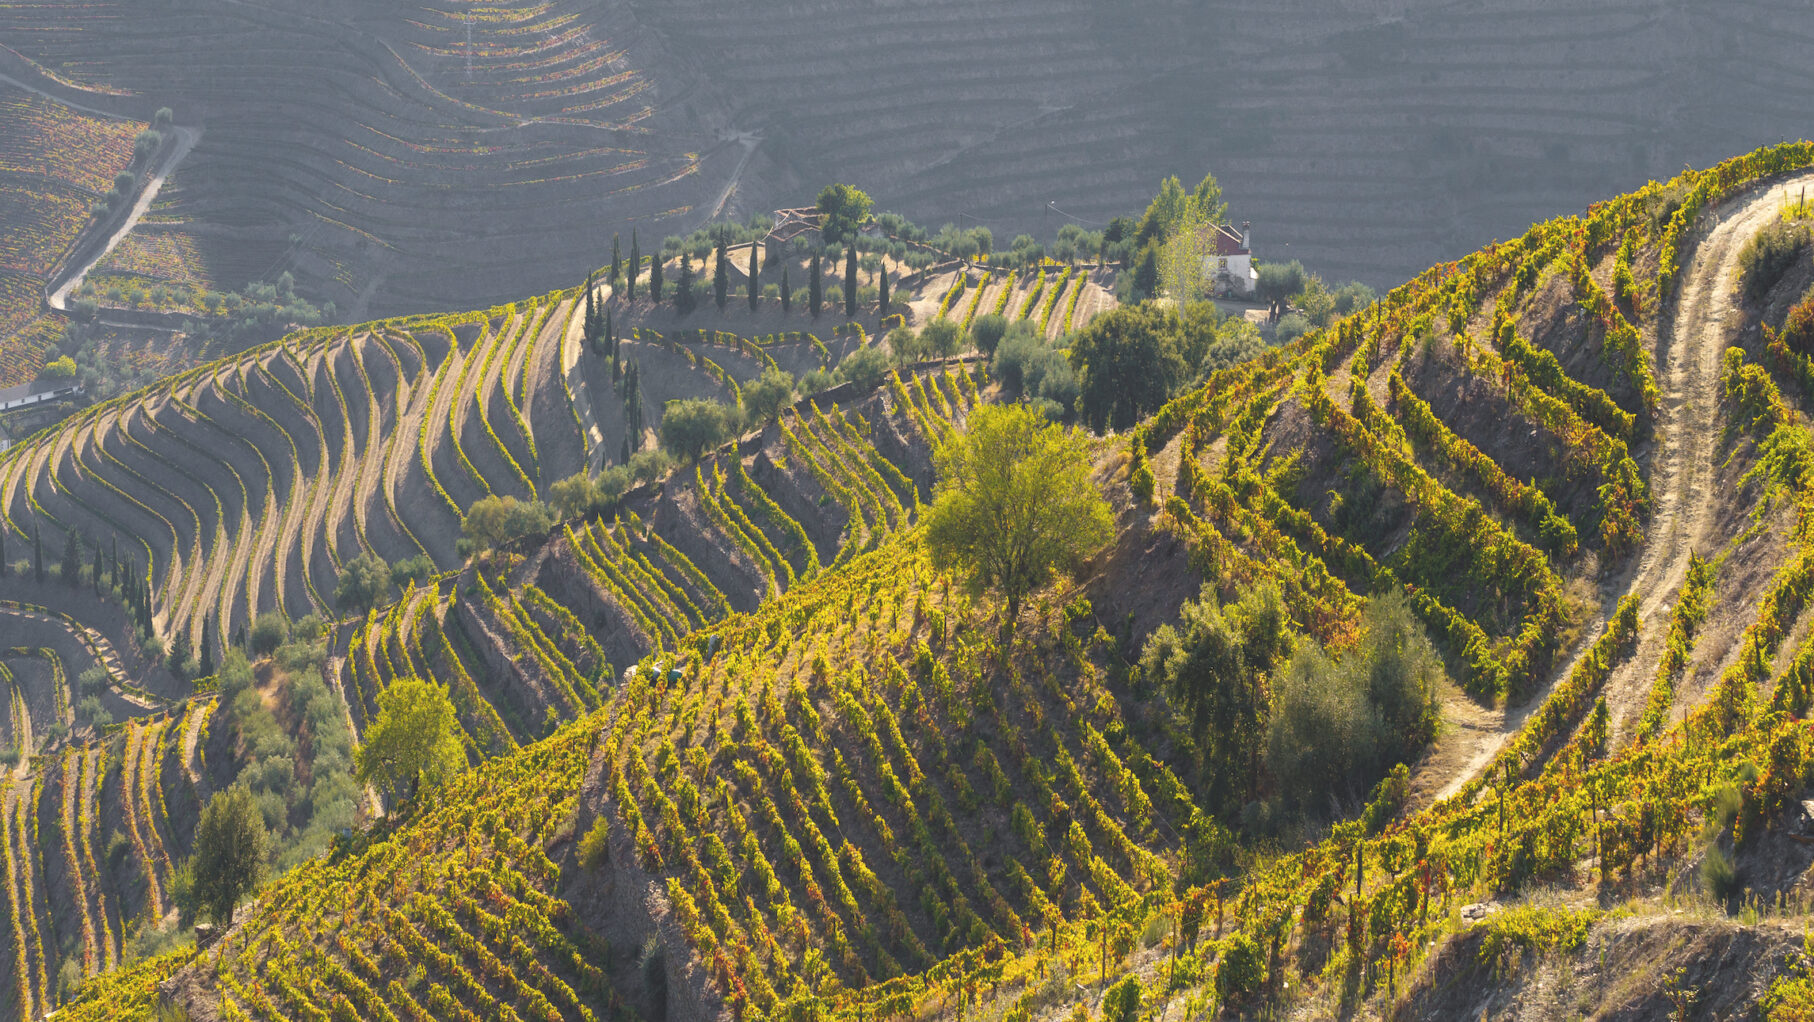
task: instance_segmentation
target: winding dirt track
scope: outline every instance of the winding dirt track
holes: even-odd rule
[[[1684,578],[1692,550],[1711,550],[1708,531],[1714,517],[1713,473],[1718,441],[1718,361],[1740,325],[1735,299],[1739,255],[1748,239],[1779,214],[1783,191],[1814,184],[1814,173],[1758,186],[1702,215],[1703,234],[1695,246],[1670,319],[1659,334],[1657,356],[1662,397],[1656,422],[1657,446],[1651,458],[1650,483],[1655,505],[1644,551],[1635,568],[1627,569],[1614,585],[1602,589],[1603,609],[1585,633],[1587,642],[1598,634],[1612,608],[1626,592],[1640,595],[1641,624],[1638,650],[1615,671],[1603,690],[1613,720],[1615,741],[1623,737],[1642,714],[1667,632],[1669,608]],[[1448,798],[1487,765],[1546,695],[1547,691],[1500,715],[1496,725],[1462,724],[1480,730],[1466,767],[1448,779],[1436,797]],[[1723,655],[1724,651],[1700,650],[1700,656]],[[1556,678],[1565,677],[1575,664],[1573,660]]]

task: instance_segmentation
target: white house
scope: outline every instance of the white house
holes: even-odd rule
[[[82,392],[82,388],[74,382],[53,382],[40,380],[0,390],[0,412],[77,395]]]
[[[1252,295],[1257,285],[1257,272],[1254,268],[1250,246],[1251,232],[1250,222],[1243,222],[1238,233],[1226,225],[1214,225],[1205,229],[1203,275],[1214,291],[1245,295]]]

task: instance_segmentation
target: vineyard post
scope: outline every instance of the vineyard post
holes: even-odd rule
[[[1505,794],[1511,780],[1511,770],[1509,760],[1506,764],[1504,779],[1498,787],[1498,838],[1503,842],[1506,823],[1505,814]]]
[[[1099,977],[1099,986],[1106,982],[1106,950],[1108,931],[1107,917],[1106,913],[1100,925],[1100,954]]]
[[[1168,991],[1175,987],[1176,970],[1181,934],[1182,901],[1174,904],[1173,935],[1171,952],[1170,975],[1168,982]]]
[[[1604,844],[1603,829],[1598,810],[1598,783],[1590,783],[1588,787],[1590,798],[1590,812],[1593,818],[1596,834],[1596,865],[1603,883],[1605,878],[1604,857]]]

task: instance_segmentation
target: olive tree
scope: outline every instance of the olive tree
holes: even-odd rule
[[[355,752],[356,780],[360,785],[376,784],[388,797],[409,800],[423,787],[435,788],[466,767],[466,756],[456,736],[455,712],[445,688],[433,682],[404,677],[382,690],[378,696],[379,713],[366,732],[365,741]]]
[[[1012,628],[1024,597],[1061,570],[1073,568],[1112,538],[1113,520],[1108,506],[1092,479],[1087,436],[1049,423],[1035,411],[1023,406],[984,406],[972,416],[969,432],[941,449],[936,457],[939,477],[933,505],[925,514],[928,543],[936,564],[952,566],[965,575],[973,591],[994,590],[1006,601],[1008,627]]]
[[[194,856],[189,865],[193,902],[218,925],[230,924],[237,904],[261,883],[266,874],[269,840],[262,814],[250,790],[242,784],[214,793],[197,826]]]

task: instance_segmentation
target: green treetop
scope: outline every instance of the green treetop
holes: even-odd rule
[[[1023,598],[1062,568],[1071,568],[1109,541],[1114,532],[1110,509],[1091,478],[1088,438],[1050,423],[1030,407],[1016,406],[983,406],[973,416],[969,432],[940,451],[937,459],[939,479],[934,503],[926,513],[927,539],[936,563],[951,564],[968,577],[972,590],[995,590],[1005,599],[1009,625],[1016,619]]]

